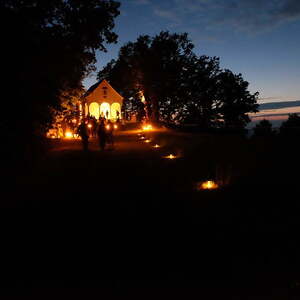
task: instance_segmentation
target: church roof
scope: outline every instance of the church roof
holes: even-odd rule
[[[86,97],[90,95],[93,91],[102,85],[107,87],[111,89],[122,98],[123,98],[109,83],[107,80],[104,79],[100,81],[93,85],[88,89],[84,95],[84,97]]]

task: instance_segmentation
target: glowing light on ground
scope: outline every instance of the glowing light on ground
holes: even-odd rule
[[[65,134],[65,138],[69,138],[67,139],[73,138],[73,133],[71,131],[67,131]]]
[[[88,128],[92,128],[92,124],[88,124]]]
[[[145,143],[150,143],[151,141],[152,140],[149,139],[145,140]]]
[[[211,180],[203,182],[198,185],[198,190],[211,190],[218,189],[219,187],[217,183]]]
[[[108,131],[110,129],[110,125],[107,125],[106,128]]]
[[[118,129],[118,126],[116,125],[114,125],[114,129]]]
[[[146,138],[143,136],[141,136],[140,139],[143,140]]]
[[[160,145],[156,144],[152,147],[155,148],[160,148]]]
[[[143,128],[144,131],[151,131],[153,128],[151,124],[146,124],[148,125],[144,125]]]
[[[177,158],[178,157],[172,154],[168,154],[170,155],[164,157],[164,158],[172,160]]]

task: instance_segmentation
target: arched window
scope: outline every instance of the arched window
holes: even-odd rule
[[[105,102],[103,102],[100,107],[100,115],[103,117],[110,119],[111,115],[110,114],[110,104]]]
[[[118,115],[120,119],[121,117],[121,107],[119,103],[113,103],[111,106],[111,118],[113,119],[117,119]]]
[[[89,106],[89,113],[90,115],[96,117],[94,118],[99,119],[99,114],[100,116],[99,109],[99,104],[95,102],[92,102]]]

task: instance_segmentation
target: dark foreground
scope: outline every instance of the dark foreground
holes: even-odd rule
[[[32,172],[18,173],[13,187],[6,185],[3,189],[2,206],[42,208],[23,211],[15,231],[14,224],[9,224],[9,235],[13,242],[5,244],[7,269],[3,283],[2,296],[9,296],[42,299],[64,298],[109,299],[113,298],[144,299],[164,298],[201,299],[300,299],[299,196],[299,164],[297,142],[260,139],[250,141],[235,137],[196,136],[165,132],[147,135],[164,147],[155,150],[149,145],[138,140],[136,134],[123,134],[118,136],[114,150],[99,151],[96,142],[92,142],[89,153],[82,153],[79,142],[67,141],[56,144],[47,156],[37,164]],[[214,176],[224,182],[224,187],[215,191],[196,191],[197,182]],[[171,162],[161,157],[170,153],[180,154],[180,158]]]

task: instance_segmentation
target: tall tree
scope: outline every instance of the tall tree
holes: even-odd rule
[[[51,120],[51,111],[60,107],[62,95],[70,94],[69,91],[78,90],[81,86],[81,80],[92,70],[95,59],[95,50],[106,51],[105,43],[115,43],[118,37],[113,31],[115,17],[119,15],[119,3],[112,0],[53,0],[49,1],[37,0],[2,0],[0,4],[0,21],[3,56],[2,71],[5,75],[4,83],[5,89],[2,93],[2,106],[3,112],[1,118],[1,135],[14,140],[23,141],[23,145],[38,133],[43,134]]]
[[[98,74],[99,79],[108,79],[131,102],[143,95],[146,100],[146,107],[151,120],[172,123],[194,122],[204,128],[213,126],[244,127],[250,120],[247,113],[256,111],[258,92],[252,95],[248,90],[248,83],[242,79],[241,74],[237,75],[228,70],[223,71],[220,67],[219,57],[197,56],[192,51],[193,45],[186,34],[171,34],[167,32],[162,32],[154,37],[141,36],[134,42],[128,43],[121,48],[118,59],[112,61],[102,70]],[[137,102],[131,108],[138,108]]]
[[[216,117],[215,106],[217,77],[221,71],[219,64],[219,58],[202,55],[199,57],[195,56],[190,59],[186,67],[186,71],[182,79],[186,92],[181,112],[178,116],[179,116],[182,122],[195,123],[199,125],[203,128],[210,128],[214,122]]]
[[[129,97],[135,97],[142,94],[145,97],[148,114],[152,121],[158,121],[160,118],[160,109],[166,114],[170,114],[167,111],[169,101],[176,101],[180,93],[180,89],[182,88],[181,79],[185,69],[184,67],[188,58],[192,53],[193,45],[188,38],[187,34],[172,34],[168,32],[162,32],[151,39],[149,36],[140,36],[137,41],[128,43],[120,49],[118,60],[110,62],[98,75],[99,79],[107,78],[122,93]]]
[[[249,83],[243,79],[242,74],[235,74],[228,70],[224,70],[218,75],[216,88],[217,94],[216,105],[218,117],[223,120],[225,127],[238,128],[243,128],[250,120],[248,113],[258,111],[258,106],[257,101],[259,93],[258,92],[251,94],[248,89]]]

